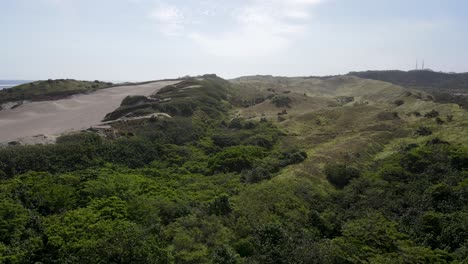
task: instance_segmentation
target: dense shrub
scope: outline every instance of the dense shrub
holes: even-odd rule
[[[429,118],[435,118],[439,116],[439,112],[435,110],[431,110],[431,111],[425,114],[424,117]]]
[[[400,118],[397,112],[383,111],[385,112],[380,112],[377,116],[378,119],[382,121],[391,120],[396,120],[400,119]]]
[[[229,201],[229,197],[225,195],[221,195],[223,196],[218,197],[211,202],[209,206],[209,211],[212,215],[213,214],[220,216],[223,215],[227,215],[231,213],[232,212],[232,208]]]
[[[274,146],[275,140],[273,137],[267,135],[263,135],[259,134],[260,135],[256,135],[249,138],[245,141],[245,144],[249,145],[253,145],[265,148],[270,149]]]
[[[241,144],[240,143],[240,139],[238,135],[234,134],[217,134],[212,136],[213,143],[217,146],[221,147],[221,148],[233,146]]]
[[[415,134],[419,136],[428,136],[432,134],[432,131],[427,127],[420,127],[416,130]]]
[[[332,164],[330,163],[325,166],[324,170],[324,174],[326,175],[328,181],[336,187],[340,189],[344,188],[345,186],[349,184],[351,180],[359,177],[360,175],[360,171],[353,167],[341,164]]]
[[[277,95],[271,99],[271,101],[275,106],[279,108],[282,107],[290,107],[290,104],[292,101],[289,97],[280,95]]]
[[[95,133],[89,132],[82,132],[78,133],[66,134],[57,138],[56,141],[57,144],[85,144],[83,145],[93,144],[97,145],[102,144],[103,140],[102,137]]]
[[[247,183],[257,183],[262,181],[271,179],[271,173],[266,169],[262,167],[256,167],[251,170],[244,171],[242,175],[242,180]]]
[[[238,118],[235,118],[231,120],[228,125],[228,128],[235,129],[241,129],[243,128],[242,119]]]
[[[260,147],[252,146],[236,146],[227,148],[219,153],[209,160],[208,164],[211,171],[215,172],[219,171],[224,172],[240,172],[252,168],[255,161],[264,157],[265,153],[265,149]]]
[[[307,158],[307,154],[306,152],[295,149],[288,151],[286,151],[281,153],[280,161],[280,165],[282,166],[286,166],[294,164],[300,163],[306,159]]]
[[[125,97],[121,103],[121,106],[132,106],[145,103],[150,102],[150,99],[145,96],[127,96],[126,99]]]
[[[445,123],[440,117],[436,117],[435,120],[435,122],[439,125],[441,125]]]

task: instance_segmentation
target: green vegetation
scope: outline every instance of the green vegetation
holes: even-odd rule
[[[101,164],[97,161],[80,169],[62,163],[57,173],[47,172],[47,168],[6,177],[1,182],[0,230],[1,236],[1,260],[7,263],[41,262],[54,263],[112,262],[119,263],[239,263],[245,261],[256,261],[262,263],[301,263],[313,260],[317,263],[389,262],[397,260],[401,263],[419,263],[423,262],[446,263],[460,261],[467,257],[466,240],[468,236],[468,191],[466,180],[468,166],[468,149],[444,143],[433,143],[414,147],[383,160],[373,171],[361,173],[356,169],[340,165],[331,165],[327,168],[330,181],[338,181],[341,190],[324,195],[307,179],[293,178],[289,179],[275,178],[270,169],[261,169],[268,164],[281,163],[274,149],[270,151],[259,147],[239,145],[214,151],[207,138],[192,141],[181,145],[159,144],[158,154],[147,160],[148,156],[132,157],[137,151],[147,153],[153,147],[147,139],[133,138],[134,144],[126,144],[127,148],[118,147],[119,142],[107,142],[107,149],[116,148],[124,160],[133,159],[134,169],[121,165],[118,159]],[[71,139],[64,139],[57,146],[71,147]],[[96,145],[92,140],[80,142],[88,149]],[[94,159],[108,160],[106,156],[98,155]],[[10,152],[21,152],[21,148],[14,147]]]
[[[228,89],[230,85],[227,81],[212,75],[206,75],[202,78],[189,78],[177,84],[166,87],[160,90],[150,98],[140,97],[127,97],[122,103],[121,107],[106,116],[105,121],[115,120],[124,117],[134,117],[162,112],[174,116],[181,116],[188,117],[193,115],[196,110],[200,110],[210,117],[215,118],[221,118],[227,107]]]
[[[55,100],[67,97],[75,94],[95,91],[95,90],[112,87],[113,83],[96,81],[92,82],[86,81],[80,81],[68,79],[59,79],[57,80],[37,81],[35,82],[24,84],[8,89],[0,90],[0,104],[8,102],[14,102],[28,100],[34,101]]]
[[[464,263],[468,257],[468,147],[435,137],[448,125],[436,125],[433,119],[413,117],[374,106],[337,106],[335,99],[321,101],[289,93],[295,104],[284,113],[297,116],[282,123],[275,123],[265,117],[245,118],[233,102],[243,101],[230,91],[229,84],[213,75],[166,87],[150,98],[134,97],[125,99],[120,108],[109,115],[110,119],[142,114],[137,107],[147,104],[148,113],[169,113],[172,117],[117,121],[111,124],[118,133],[118,138],[111,140],[90,132],[83,132],[59,137],[56,145],[34,146],[13,146],[0,149],[0,263],[340,263]],[[397,150],[373,159],[397,135],[413,141],[399,143]],[[317,103],[327,106],[330,101],[335,105],[315,113],[298,114],[301,109],[309,109]],[[251,106],[270,110],[276,118],[279,109],[269,101]],[[305,132],[299,136],[284,132],[283,124],[285,128]],[[416,119],[413,128],[405,122],[404,118]],[[392,132],[393,128],[402,125],[409,130]],[[406,102],[398,108],[411,106],[411,102]],[[323,134],[309,135],[318,130]],[[432,108],[427,108],[421,113],[428,113]]]
[[[326,176],[328,181],[336,187],[341,189],[343,188],[350,183],[352,179],[358,178],[360,175],[360,171],[355,168],[340,164],[327,164],[324,170],[324,172]]]
[[[280,108],[281,107],[290,107],[290,104],[292,101],[289,97],[280,95],[273,97],[271,101],[275,106]]]
[[[388,82],[405,87],[417,89],[429,92],[434,95],[437,102],[446,103],[455,103],[465,108],[468,108],[468,98],[467,94],[468,88],[468,73],[450,73],[436,72],[429,70],[420,70],[418,71],[377,71],[355,72],[350,72],[348,75],[356,76],[362,78],[377,80]]]
[[[431,110],[431,111],[425,114],[424,117],[429,118],[435,118],[439,116],[439,112],[435,110]]]

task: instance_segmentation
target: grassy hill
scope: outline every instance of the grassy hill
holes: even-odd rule
[[[0,147],[0,262],[13,263],[348,263],[461,263],[468,258],[468,166],[467,111],[454,104],[442,104],[433,101],[428,93],[378,81],[349,76],[326,78],[286,78],[267,76],[242,77],[229,82],[213,75],[184,79],[149,96],[125,97],[120,107],[107,116],[110,133],[104,135],[89,131],[60,136],[54,145]]]
[[[110,121],[125,117],[138,117],[147,115],[151,115],[155,113],[164,113],[173,116],[183,116],[187,117],[192,115],[195,111],[200,110],[212,117],[221,117],[224,110],[230,87],[230,83],[214,75],[205,75],[200,77],[186,78],[177,84],[165,87],[160,90],[149,97],[141,96],[131,96],[124,99],[120,107],[105,117],[104,121]]]
[[[352,72],[347,75],[369,79],[378,80],[409,88],[419,89],[433,94],[438,102],[445,103],[456,103],[466,108],[468,107],[468,73],[450,73],[436,72],[428,70],[419,70],[417,71],[376,71],[356,72]]]
[[[348,76],[340,76],[323,79],[307,78],[290,78],[266,76],[241,77],[233,81],[239,98],[247,102],[258,101],[258,103],[238,108],[236,115],[251,120],[267,119],[273,121],[288,134],[289,140],[308,149],[309,158],[303,163],[296,165],[285,171],[285,175],[314,175],[319,182],[324,180],[323,167],[330,161],[349,163],[365,167],[383,152],[394,153],[402,143],[419,142],[428,138],[415,135],[415,131],[420,127],[429,127],[434,135],[451,142],[468,144],[464,136],[468,131],[468,116],[465,110],[454,104],[443,104],[434,102],[430,94],[423,91],[404,88],[390,83]],[[433,110],[437,111],[443,123],[438,125],[435,118],[428,118],[423,116]],[[288,105],[278,106],[274,104],[274,98],[288,98]]]
[[[72,95],[80,93],[91,92],[100,89],[111,87],[113,83],[96,81],[92,82],[86,81],[80,81],[69,79],[60,79],[58,80],[54,80],[38,81],[24,84],[7,89],[0,90],[0,104],[8,102],[15,102],[27,100],[33,101],[54,100],[60,99]]]

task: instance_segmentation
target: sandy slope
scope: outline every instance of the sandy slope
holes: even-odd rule
[[[94,125],[99,124],[106,114],[117,108],[125,97],[129,95],[149,95],[163,87],[176,82],[155,82],[147,84],[135,86],[124,86],[99,90],[93,93],[76,95],[70,98],[55,101],[33,102],[24,104],[14,109],[5,109],[0,111],[0,142],[11,141],[19,138],[28,137],[40,134],[50,135],[54,135],[66,132],[86,129]]]

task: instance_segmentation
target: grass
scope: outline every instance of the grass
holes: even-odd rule
[[[269,100],[246,107],[236,108],[236,115],[249,119],[265,118],[276,122],[279,127],[289,135],[285,141],[289,144],[301,146],[308,154],[308,159],[302,163],[290,166],[282,171],[277,177],[307,177],[326,188],[330,188],[322,172],[323,166],[330,161],[353,164],[365,168],[369,167],[374,161],[387,157],[404,146],[413,143],[422,143],[436,137],[457,144],[468,144],[468,113],[456,104],[441,104],[432,101],[428,93],[379,81],[347,76],[334,77],[325,79],[303,78],[289,78],[266,76],[253,76],[231,80],[244,101],[253,101],[247,96],[257,96],[261,94],[286,95],[292,99],[287,115],[281,115],[286,120],[277,120],[277,114],[283,109],[277,107]],[[425,118],[424,114],[432,110],[437,110],[444,121],[447,115],[453,115],[453,121],[438,125],[434,119]],[[433,131],[433,135],[424,137],[413,135],[419,126],[427,126]],[[337,102],[344,96],[352,96],[355,100],[342,104]],[[412,112],[420,112],[422,117],[415,117]],[[396,100],[400,100],[404,103],[395,104]]]
[[[468,110],[468,73],[451,73],[435,72],[428,70],[419,71],[378,71],[356,72],[349,73],[350,76],[356,76],[364,78],[388,82],[408,88],[412,88],[422,90],[431,93],[438,102],[445,103],[456,103]]]
[[[199,78],[188,78],[176,84],[167,86],[161,89],[149,98],[145,98],[127,97],[121,106],[113,112],[106,115],[104,121],[109,121],[116,120],[123,117],[136,117],[153,113],[166,113],[172,116],[179,116],[190,117],[198,110],[202,111],[212,118],[217,118],[221,116],[227,106],[228,93],[230,85],[227,81],[212,75],[206,75]]]

